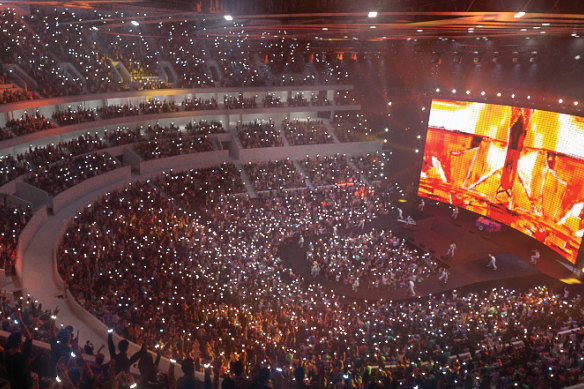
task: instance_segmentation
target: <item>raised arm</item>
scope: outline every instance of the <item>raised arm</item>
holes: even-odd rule
[[[110,354],[110,358],[113,359],[115,358],[116,354],[115,347],[113,341],[113,333],[108,330],[108,349]]]

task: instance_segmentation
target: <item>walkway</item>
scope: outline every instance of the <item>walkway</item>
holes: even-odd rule
[[[59,306],[59,312],[57,320],[57,324],[74,324],[75,331],[79,330],[79,338],[82,346],[88,339],[98,348],[107,341],[107,333],[98,333],[89,325],[81,320],[71,309],[64,299],[63,291],[53,278],[53,252],[55,243],[68,223],[81,207],[102,195],[125,183],[123,180],[86,194],[62,209],[54,215],[50,216],[37,232],[29,245],[24,252],[23,257],[22,286],[47,309],[53,309]]]

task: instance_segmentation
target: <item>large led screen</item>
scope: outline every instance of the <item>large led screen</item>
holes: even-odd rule
[[[418,195],[457,205],[506,224],[541,241],[574,264],[584,230],[584,118],[568,115],[532,109],[472,102],[433,100],[431,109]]]

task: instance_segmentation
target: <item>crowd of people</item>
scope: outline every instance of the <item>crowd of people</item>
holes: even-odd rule
[[[207,135],[214,134],[225,133],[225,129],[223,126],[222,122],[218,121],[210,121],[202,120],[198,122],[193,121],[186,124],[185,129],[188,134],[193,135]]]
[[[7,121],[5,125],[8,132],[13,136],[19,136],[52,128],[53,128],[57,125],[52,122],[43,115],[38,111],[33,114],[25,113],[21,118],[17,119],[11,119]]]
[[[226,95],[224,97],[224,105],[225,109],[238,109],[257,108],[256,96],[250,97],[244,97],[243,94],[236,95],[238,96]]]
[[[309,178],[313,185],[345,185],[355,183],[361,180],[361,176],[349,163],[349,158],[345,155],[339,155],[310,157],[303,159],[300,163],[302,168]]]
[[[247,123],[238,123],[235,130],[244,148],[276,147],[283,146],[283,141],[279,129],[276,127],[274,122],[271,120],[267,122],[258,122],[258,121]]]
[[[21,231],[32,217],[32,213],[30,207],[16,206],[11,203],[6,195],[3,194],[0,205],[0,214],[2,222],[0,224],[0,264],[1,268],[6,270],[7,274],[13,274],[14,266],[16,259],[16,252],[18,239]]]
[[[213,110],[218,109],[218,105],[215,98],[206,99],[202,98],[198,98],[190,98],[183,100],[182,105],[185,111],[209,110]]]
[[[143,159],[148,160],[198,152],[212,151],[214,149],[212,140],[207,135],[220,132],[223,128],[221,123],[213,121],[210,122],[204,121],[197,123],[189,123],[188,128],[184,131],[173,124],[166,126],[156,125],[146,127],[145,134],[148,140],[134,145],[133,147]]]
[[[389,230],[373,230],[364,233],[354,232],[342,235],[337,232],[308,244],[306,256],[313,277],[321,276],[327,281],[332,281],[349,285],[355,290],[360,287],[403,289],[407,287],[410,280],[419,283],[436,273],[438,265],[435,260],[431,259],[428,253],[419,253],[417,249],[409,246],[405,240],[398,237]]]
[[[47,311],[30,296],[15,298],[0,296],[2,329],[11,333],[0,356],[0,376],[16,388],[165,388],[218,387],[218,378],[223,377],[223,387],[252,388],[350,387],[355,388],[443,388],[447,387],[560,388],[584,381],[584,307],[584,298],[571,290],[494,288],[477,292],[451,293],[401,301],[349,299],[319,283],[320,278],[361,288],[406,288],[408,282],[421,282],[437,273],[436,263],[426,254],[417,252],[389,230],[365,230],[365,225],[392,208],[386,192],[361,182],[361,177],[373,184],[383,180],[387,155],[375,154],[350,158],[343,155],[309,158],[299,163],[317,189],[309,190],[291,160],[245,164],[244,168],[260,197],[248,198],[239,170],[232,164],[183,172],[172,172],[113,191],[81,210],[69,225],[57,250],[58,269],[69,291],[90,312],[123,337],[145,346],[130,358],[126,339],[116,345],[108,334],[110,362],[88,342],[82,347],[71,326],[55,328],[59,310]],[[74,95],[127,89],[111,62],[122,61],[136,81],[158,74],[158,60],[167,59],[177,70],[179,87],[325,84],[351,81],[345,62],[333,53],[308,53],[304,44],[287,39],[252,40],[232,29],[220,36],[201,40],[208,22],[171,20],[138,27],[129,23],[113,33],[102,34],[100,22],[76,23],[92,13],[96,20],[120,16],[117,11],[32,10],[23,19],[7,7],[1,11],[0,61],[19,66],[34,79],[39,97]],[[135,149],[146,159],[214,149],[208,135],[226,131],[220,122],[190,122],[183,131],[174,125],[125,128],[94,134],[0,158],[0,171],[3,184],[27,172],[26,181],[54,195],[90,177],[119,167],[114,157],[94,151],[114,145],[136,143]],[[38,113],[9,121],[0,131],[0,140],[60,125],[132,115],[218,108],[217,100],[194,98],[181,102],[151,100],[136,107],[127,105],[88,109],[82,107],[56,112],[51,121]],[[12,206],[4,196],[0,248],[5,270],[14,266],[17,237],[32,215],[30,209]],[[282,122],[283,135],[292,145],[333,143],[333,138],[322,122]],[[284,142],[274,124],[251,123],[236,128],[244,147],[280,146]],[[360,112],[334,117],[335,132],[341,141],[363,140],[373,132]],[[316,278],[304,279],[281,258],[284,245],[304,245],[306,239],[308,266]],[[167,374],[156,374],[160,355],[179,360],[185,377],[175,380],[174,362]],[[226,109],[255,108],[257,97],[225,96]],[[299,93],[286,103],[299,106],[331,104],[324,94],[312,95],[309,102]],[[356,104],[354,91],[337,91],[334,104]],[[31,339],[50,342],[49,355],[33,354]],[[162,88],[172,85],[149,80],[134,87]],[[280,99],[267,93],[263,106],[279,106]],[[205,372],[205,380],[195,385],[194,370]],[[138,363],[139,377],[129,374],[131,364]],[[96,355],[95,363],[87,363],[82,354]],[[34,98],[34,93],[1,99]],[[145,348],[157,350],[156,360]]]
[[[354,105],[359,104],[359,100],[357,94],[354,90],[339,90],[335,92],[334,101],[336,106],[337,105]]]
[[[122,166],[117,160],[107,153],[102,154],[87,154],[73,159],[55,163],[39,168],[33,170],[24,178],[26,182],[41,189],[54,196],[61,192],[74,186],[83,181],[88,179],[115,169]]]
[[[266,94],[263,100],[263,106],[266,107],[277,107],[282,105],[282,102],[280,97],[269,93],[267,94]]]
[[[316,120],[309,120],[303,121],[295,120],[291,121],[285,120],[282,123],[282,129],[286,138],[291,145],[319,144],[326,143],[334,143],[334,138],[330,135],[326,126],[322,121]]]
[[[40,171],[57,162],[68,163],[75,157],[87,153],[114,146],[145,141],[146,139],[142,133],[143,128],[139,127],[134,128],[120,127],[114,130],[106,130],[101,135],[97,133],[93,134],[89,133],[82,135],[70,140],[44,146],[30,146],[25,152],[15,155],[8,155],[0,157],[0,185],[3,185],[19,176],[31,171],[36,170]]]
[[[149,26],[119,25],[114,28],[103,26],[103,20],[123,18],[123,11],[109,11],[72,10],[67,8],[33,7],[29,14],[23,15],[11,8],[3,9],[1,19],[5,21],[1,36],[3,53],[0,58],[5,63],[18,65],[36,82],[28,89],[32,92],[16,92],[5,95],[8,102],[36,97],[49,97],[130,90],[171,88],[175,86],[187,88],[333,84],[350,82],[350,73],[347,65],[333,54],[311,51],[309,43],[288,39],[266,41],[250,39],[234,30],[228,30],[225,35],[218,35],[204,39],[193,35],[193,31],[204,31],[213,22],[204,20],[168,20]],[[164,67],[159,65],[159,61],[165,61],[175,69],[163,78]],[[124,80],[123,72],[115,67],[121,61],[130,76],[130,81]],[[318,97],[312,102],[317,105],[329,104],[326,99]],[[173,82],[165,81],[171,75]],[[255,54],[247,57],[246,52]]]
[[[256,191],[267,191],[285,189],[304,188],[306,185],[302,176],[296,169],[292,160],[287,159],[280,161],[250,162],[244,165],[245,171],[251,180]]]
[[[28,91],[15,87],[2,88],[0,94],[0,104],[6,104],[36,99],[38,96],[32,92]],[[4,84],[6,82],[0,78],[0,84]]]
[[[372,220],[387,209],[387,202],[370,187],[355,185],[316,191],[267,192],[255,200],[207,190],[190,193],[195,184],[186,185],[171,174],[156,181],[137,183],[107,196],[81,211],[66,233],[59,251],[59,268],[72,293],[84,306],[124,336],[139,343],[157,344],[163,354],[176,359],[190,357],[202,371],[208,364],[222,368],[242,362],[245,375],[258,376],[261,367],[274,387],[290,387],[297,378],[312,388],[334,385],[357,387],[461,387],[478,385],[511,387],[545,382],[548,387],[562,387],[582,380],[584,331],[561,336],[557,332],[582,326],[584,302],[581,296],[539,287],[523,291],[502,288],[461,294],[457,292],[406,301],[368,301],[347,299],[319,285],[308,283],[291,271],[278,255],[282,243],[304,236],[316,241],[340,228],[345,231],[357,230],[361,220]],[[400,264],[397,258],[410,252],[402,240],[385,231],[358,235],[358,239],[379,243],[396,252],[395,265],[403,267],[406,280],[414,271],[421,279],[428,276],[433,263],[403,258],[409,265]],[[252,387],[251,379],[244,379],[240,387]],[[206,176],[194,181],[205,186]],[[396,271],[395,285],[401,288]]]
[[[346,113],[336,113],[333,119],[333,127],[336,135],[341,142],[350,142],[368,140],[372,134],[372,129],[368,126],[368,121],[364,114],[359,112],[350,112]]]
[[[383,152],[372,153],[364,155],[358,155],[351,157],[351,160],[363,178],[367,179],[371,183],[382,181],[387,179],[385,173],[387,170],[389,164],[390,152],[385,151]]]

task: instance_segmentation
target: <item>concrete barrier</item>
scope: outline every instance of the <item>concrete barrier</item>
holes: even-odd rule
[[[338,143],[290,146],[262,148],[244,149],[239,149],[239,157],[242,163],[271,160],[281,160],[287,158],[293,158],[300,159],[309,156],[342,154],[359,155],[381,151],[383,145],[378,141],[368,141],[366,142]]]
[[[217,151],[201,152],[151,160],[141,162],[140,167],[140,173],[143,175],[155,175],[172,169],[176,171],[186,170],[198,168],[204,168],[218,165],[229,160],[229,150]]]
[[[0,193],[11,194],[17,193],[16,192],[16,186],[18,182],[23,182],[24,180],[24,176],[18,176],[18,177],[13,180],[12,180],[1,186],[0,187]]]
[[[16,181],[16,190],[14,194],[19,197],[32,204],[33,211],[49,202],[50,197],[49,193],[37,187],[23,181]]]
[[[65,206],[89,192],[93,191],[117,181],[124,180],[129,181],[131,174],[131,166],[125,166],[96,176],[82,182],[56,195],[52,200],[52,204],[53,212],[57,212]]]
[[[222,93],[227,92],[233,94],[248,92],[260,93],[264,92],[267,93],[291,91],[309,91],[332,90],[353,90],[353,84],[328,84],[326,85],[279,86],[243,87],[228,87],[188,88],[145,90],[140,90],[124,92],[113,92],[97,94],[57,97],[17,102],[8,104],[4,104],[0,106],[0,112],[7,112],[47,106],[72,105],[81,103],[87,101],[106,101],[110,99],[123,99],[159,97],[202,94],[207,93]]]

